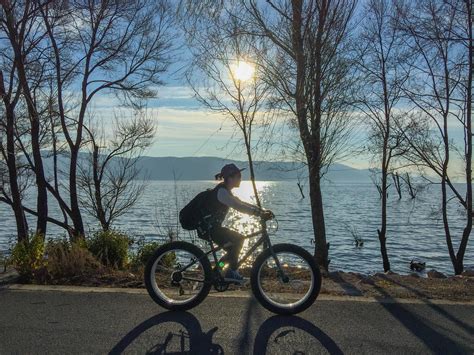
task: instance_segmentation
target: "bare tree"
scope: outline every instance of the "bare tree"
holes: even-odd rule
[[[370,129],[369,138],[369,150],[378,165],[377,174],[375,174],[376,184],[381,196],[381,227],[377,230],[379,239],[384,271],[390,271],[390,263],[386,245],[387,233],[387,203],[389,183],[388,179],[395,167],[394,160],[403,153],[402,144],[403,137],[397,129],[396,119],[397,121],[396,107],[403,98],[403,92],[401,87],[408,77],[409,71],[404,70],[400,63],[406,62],[408,58],[405,46],[398,41],[397,31],[393,23],[393,15],[395,6],[392,0],[370,0],[365,4],[364,13],[365,20],[362,26],[358,42],[358,61],[357,65],[360,72],[360,79],[361,85],[357,95],[356,106],[368,120]],[[395,186],[399,192],[399,179],[393,174]]]
[[[85,124],[84,128],[90,138],[84,142],[91,148],[87,158],[79,160],[79,174],[78,181],[79,187],[82,192],[81,205],[92,217],[97,219],[104,231],[108,230],[116,219],[128,211],[137,201],[141,196],[145,187],[144,182],[139,181],[141,170],[137,165],[142,154],[152,143],[155,132],[155,126],[152,119],[143,113],[138,112],[132,118],[128,119],[116,115],[111,130],[112,134],[106,134],[106,129],[89,129]]]
[[[22,204],[21,188],[19,182],[18,170],[20,172],[18,158],[18,150],[15,144],[15,125],[16,121],[15,112],[15,108],[20,98],[20,90],[18,82],[15,79],[15,67],[12,61],[8,61],[4,54],[2,57],[2,68],[0,71],[0,97],[2,101],[2,105],[0,111],[0,145],[2,176],[2,184],[0,188],[1,195],[0,199],[10,204],[14,214],[16,222],[18,241],[24,240],[28,238],[28,225]],[[4,80],[2,69],[9,66],[8,80]],[[5,81],[7,84],[7,90],[5,86]],[[3,137],[6,141],[4,145]]]
[[[411,162],[430,169],[440,180],[442,196],[441,206],[444,231],[449,254],[456,274],[460,274],[464,268],[463,260],[469,237],[472,230],[472,111],[472,74],[473,70],[472,1],[423,0],[411,5],[400,5],[397,12],[398,26],[404,34],[405,43],[417,56],[417,60],[411,67],[411,79],[404,89],[406,96],[414,106],[409,125],[405,131],[405,138],[411,150],[405,157]],[[465,226],[456,252],[454,248],[449,216],[451,201],[457,202],[465,212]],[[452,155],[459,150],[463,166],[466,191],[465,196],[453,182]],[[452,129],[460,128],[464,136],[463,147],[457,147],[451,139]],[[450,193],[454,196],[454,200],[450,197]]]
[[[87,110],[97,95],[107,93],[116,93],[122,100],[123,104],[138,107],[145,100],[155,95],[154,86],[161,84],[160,76],[166,69],[169,63],[171,46],[171,8],[167,1],[140,0],[131,2],[53,2],[46,6],[40,8],[47,35],[46,40],[51,48],[51,64],[57,101],[59,120],[62,128],[61,135],[68,147],[69,169],[67,173],[68,182],[69,204],[56,187],[49,185],[48,188],[58,201],[59,205],[68,213],[74,228],[73,238],[81,238],[84,234],[84,228],[79,201],[77,174],[79,152],[83,142],[83,133]],[[80,92],[74,91],[79,86]]]
[[[352,68],[348,59],[346,48],[349,30],[349,24],[357,2],[351,0],[321,1],[294,0],[290,1],[268,1],[264,4],[250,0],[244,3],[247,23],[247,33],[258,38],[265,38],[273,44],[274,50],[269,52],[265,59],[264,67],[269,84],[282,105],[286,106],[293,116],[301,142],[303,152],[308,168],[311,205],[315,242],[315,256],[319,264],[327,270],[329,262],[321,185],[321,179],[330,164],[343,153],[345,144],[349,141],[348,135],[349,131],[352,77]]]
[[[220,16],[210,19],[206,28],[189,37],[193,59],[192,64],[187,72],[187,78],[195,93],[198,100],[207,108],[214,112],[220,113],[223,117],[231,120],[236,126],[242,137],[249,165],[250,177],[257,205],[261,207],[260,201],[255,180],[255,173],[253,156],[255,152],[254,134],[256,129],[268,125],[272,113],[265,110],[269,93],[268,86],[262,79],[261,62],[265,49],[262,45],[262,41],[258,42],[240,34],[243,25],[235,18],[228,15],[224,10]]]
[[[415,199],[417,194],[419,190],[423,188],[422,186],[417,186],[419,187],[414,186],[412,179],[411,180],[410,175],[407,171],[404,176],[403,174],[400,178],[405,182],[409,194],[412,199]]]

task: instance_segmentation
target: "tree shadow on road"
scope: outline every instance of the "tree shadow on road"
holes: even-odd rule
[[[168,323],[177,323],[184,327],[185,331],[182,330],[178,333],[168,332],[163,342],[157,343],[146,350],[140,349],[140,352],[148,354],[202,354],[223,354],[223,348],[218,344],[213,344],[212,337],[218,328],[214,327],[206,333],[204,333],[198,320],[195,316],[187,312],[170,311],[156,315],[144,321],[127,333],[112,349],[108,354],[120,354],[126,351],[130,351],[129,347],[139,340],[142,335],[148,330],[161,324]]]
[[[425,304],[435,311],[449,320],[454,323],[461,327],[469,333],[471,334],[474,333],[474,327],[468,324],[457,318],[448,312],[440,306],[436,304],[431,302],[427,298],[425,294],[414,288],[396,281],[392,279],[388,278],[383,274],[382,278],[389,282],[393,283],[408,290],[413,293],[420,297],[424,304]]]
[[[382,287],[374,286],[383,296],[380,298],[382,306],[396,319],[406,328],[421,341],[423,342],[425,346],[435,353],[469,353],[473,351],[457,341],[441,330],[436,329],[438,325],[411,311],[408,306],[398,302],[385,291]]]

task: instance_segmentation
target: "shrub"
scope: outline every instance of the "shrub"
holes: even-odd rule
[[[154,253],[157,248],[161,245],[160,243],[155,241],[151,242],[147,242],[143,239],[137,243],[138,247],[133,259],[133,266],[136,267],[145,266],[150,258]],[[167,266],[171,266],[176,258],[174,254],[168,254],[161,263]]]
[[[128,249],[134,240],[121,232],[114,230],[108,230],[106,231],[99,231],[94,233],[87,241],[87,249],[105,265],[117,268],[124,268],[128,262]]]
[[[1,272],[5,272],[9,263],[9,257],[7,255],[0,251],[0,267],[2,270]]]
[[[59,240],[49,240],[46,247],[47,269],[50,276],[57,279],[83,275],[91,275],[102,269],[102,265],[86,247],[85,243],[82,241],[70,243],[67,239],[63,239]]]
[[[15,245],[12,250],[11,261],[13,266],[18,272],[22,281],[30,281],[34,279],[41,279],[44,274],[46,263],[44,256],[45,248],[44,235],[40,234],[33,234],[28,237],[28,239],[20,242]]]

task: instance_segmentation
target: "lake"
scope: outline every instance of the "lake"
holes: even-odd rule
[[[380,225],[380,200],[376,187],[370,183],[337,183],[325,182],[323,190],[327,236],[330,247],[330,269],[365,273],[368,274],[383,271],[379,248],[377,230]],[[394,189],[389,192],[387,247],[393,271],[399,273],[410,273],[409,264],[412,259],[416,258],[426,262],[427,271],[433,268],[448,274],[453,274],[452,267],[447,250],[441,217],[440,204],[440,189],[438,185],[431,185],[420,192],[415,199],[411,199],[406,191],[400,201]],[[145,192],[137,205],[115,222],[115,227],[121,229],[134,236],[142,236],[148,239],[163,239],[169,229],[175,230],[177,225],[177,211],[198,192],[214,185],[215,181],[148,181]],[[295,243],[313,252],[314,248],[308,189],[307,184],[303,186],[303,192],[307,197],[303,199],[298,188],[296,181],[258,181],[258,187],[264,207],[274,210],[278,221],[278,230],[272,237],[272,241]],[[16,231],[12,210],[5,204],[0,204],[0,250],[6,250]],[[453,206],[450,221],[456,250],[462,233],[464,220],[460,209]],[[251,217],[234,214],[229,215],[228,224],[239,230],[250,230],[255,227],[255,220]],[[243,181],[240,188],[233,190],[235,195],[248,202],[252,202],[252,189],[249,181]],[[465,256],[465,266],[474,266],[474,250],[472,239]],[[86,224],[89,231],[97,230],[97,225],[90,217],[85,215]],[[49,235],[65,235],[60,228],[49,225]],[[186,239],[192,238],[187,231],[178,230],[179,238]],[[365,242],[363,247],[355,247],[354,234]],[[51,203],[51,215],[60,216],[57,206]],[[32,196],[26,200],[31,207],[35,204]],[[32,219],[30,226],[35,226]]]

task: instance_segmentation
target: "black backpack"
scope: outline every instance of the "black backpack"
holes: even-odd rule
[[[214,189],[208,189],[197,194],[180,212],[179,215],[179,220],[181,225],[183,229],[189,230],[193,230],[197,229],[200,223],[206,215],[210,213],[206,207],[210,199]]]

